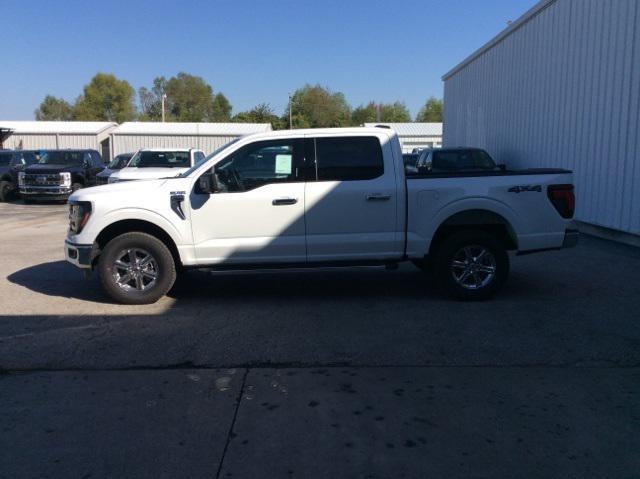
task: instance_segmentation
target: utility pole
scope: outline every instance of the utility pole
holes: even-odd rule
[[[292,130],[293,129],[292,124],[292,98],[291,93],[288,94],[289,100],[289,120],[290,130]]]
[[[163,93],[161,99],[162,120],[163,124],[165,121],[165,100],[167,97],[167,95]]]
[[[381,112],[380,105],[378,102],[376,105],[376,122],[380,122],[381,120]]]

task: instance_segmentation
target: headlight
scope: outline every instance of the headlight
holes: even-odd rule
[[[25,182],[25,173],[23,172],[19,172],[18,175],[18,182],[19,186],[24,186]]]
[[[67,172],[62,172],[61,174],[60,172],[61,180],[61,186],[71,187],[71,173]]]
[[[92,211],[91,203],[84,201],[74,201],[69,203],[69,230],[75,234],[79,234],[88,221]]]

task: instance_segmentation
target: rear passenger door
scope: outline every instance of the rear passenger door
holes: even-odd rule
[[[397,215],[399,198],[391,146],[385,136],[315,136],[310,139],[315,158],[316,181],[308,181],[305,186],[305,211],[307,254],[307,261],[370,260],[396,258],[401,254],[402,244]]]

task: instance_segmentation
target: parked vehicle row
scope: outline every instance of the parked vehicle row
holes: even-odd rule
[[[107,166],[103,162],[101,156],[96,150],[87,149],[13,150],[0,150],[0,201],[6,201],[19,195],[27,204],[34,201],[67,200],[70,194],[78,189],[115,182],[159,178],[178,175],[205,159],[204,151],[195,149],[160,148],[158,149],[142,149],[135,153],[118,154]]]
[[[117,301],[130,304],[153,303],[170,290],[180,270],[191,268],[229,269],[371,265],[393,266],[409,260],[422,269],[436,272],[439,284],[454,296],[468,301],[489,298],[502,287],[509,273],[509,250],[522,254],[573,246],[578,238],[572,223],[575,202],[571,171],[557,169],[512,171],[497,166],[486,152],[476,149],[440,150],[416,161],[416,172],[406,172],[400,143],[394,131],[382,128],[351,128],[280,131],[251,135],[227,144],[180,175],[140,182],[122,182],[74,192],[70,198],[70,226],[64,248],[67,261],[86,271],[97,270],[105,291]]]

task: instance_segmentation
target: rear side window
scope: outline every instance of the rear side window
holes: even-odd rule
[[[381,146],[378,137],[332,137],[328,138],[316,138],[317,181],[344,181],[367,180],[376,178],[384,174],[384,166]]]

